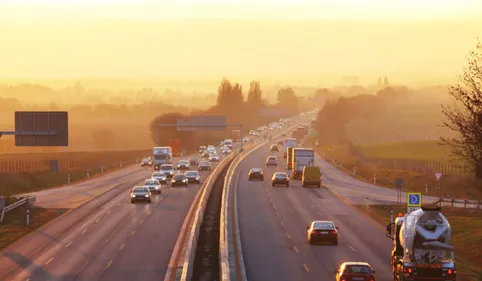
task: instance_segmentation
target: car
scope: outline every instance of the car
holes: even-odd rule
[[[179,174],[174,175],[171,181],[171,185],[172,187],[177,186],[188,186],[188,180],[185,174],[181,173],[177,173]]]
[[[287,187],[289,187],[289,181],[290,179],[287,173],[281,172],[277,172],[273,174],[272,179],[272,185],[273,187],[277,185],[283,185]]]
[[[375,281],[375,271],[371,265],[366,262],[345,262],[340,265],[338,269],[332,271],[336,274],[335,281],[352,280],[364,280]]]
[[[150,158],[145,158],[141,160],[141,167],[150,166],[151,166],[152,162],[151,162]]]
[[[177,170],[188,170],[189,168],[189,164],[188,160],[180,160],[177,164]]]
[[[153,193],[161,194],[161,185],[159,181],[155,179],[147,179],[143,185],[148,187],[150,192]]]
[[[271,144],[270,151],[273,152],[279,152],[279,148],[277,144],[273,144],[272,146]]]
[[[209,153],[216,153],[216,149],[213,145],[209,145],[207,149]]]
[[[227,148],[232,149],[233,145],[233,140],[232,140],[228,139],[230,140],[225,140],[223,143],[223,145],[229,147]]]
[[[207,150],[206,146],[200,146],[199,150],[199,154],[203,154],[205,150]]]
[[[173,177],[174,173],[174,168],[172,164],[162,164],[159,169],[159,171],[164,173],[168,179]]]
[[[202,155],[202,158],[209,158],[210,152],[207,150],[205,150]]]
[[[162,172],[154,172],[151,177],[154,179],[158,180],[159,182],[159,183],[163,184],[167,184],[167,179],[166,175]]]
[[[313,244],[325,242],[329,242],[335,245],[338,245],[338,227],[331,221],[313,221],[307,228],[307,235],[309,244]]]
[[[277,163],[277,158],[274,156],[268,156],[266,160],[266,165],[269,166],[277,166],[278,162]]]
[[[210,154],[209,157],[208,161],[211,162],[219,162],[219,160],[220,160],[218,155],[216,154]]]
[[[131,192],[130,194],[131,198],[131,203],[135,203],[139,201],[142,201],[150,203],[151,201],[151,192],[150,192],[148,187],[144,186],[135,186]]]
[[[188,183],[194,183],[199,184],[200,182],[200,176],[198,172],[196,171],[187,171],[183,174],[187,177],[188,181]]]
[[[231,150],[229,149],[224,149],[221,151],[223,152],[221,153],[226,155],[231,153]]]
[[[189,161],[189,165],[192,166],[198,166],[199,162],[196,158],[190,158]]]
[[[264,181],[264,174],[262,169],[260,168],[252,168],[249,172],[248,174],[249,178],[248,178],[250,181],[256,179],[263,181]]]
[[[302,177],[302,187],[306,187],[310,186],[321,187],[321,179],[322,175],[319,167],[317,166],[305,166],[304,168],[303,166]]]
[[[201,171],[210,171],[211,169],[211,164],[207,161],[200,161],[198,166],[198,170]]]
[[[244,137],[242,141],[244,142],[242,143],[246,143],[249,142],[250,138],[249,140],[249,137]]]

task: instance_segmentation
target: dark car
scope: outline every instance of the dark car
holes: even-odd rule
[[[152,195],[154,193],[161,194],[161,185],[159,181],[155,179],[151,178],[153,179],[147,179],[144,184],[144,186],[148,187],[148,188]]]
[[[130,194],[131,198],[131,203],[135,203],[139,201],[143,202],[147,202],[150,203],[151,201],[151,192],[150,192],[148,187],[144,186],[137,186],[135,187],[134,187]]]
[[[199,184],[200,182],[200,176],[198,172],[196,171],[187,171],[183,174],[187,177],[188,181],[188,183],[194,183]]]
[[[190,158],[189,161],[189,165],[192,166],[198,166],[199,162],[198,160],[194,158]]]
[[[188,180],[185,174],[177,174],[175,175],[174,175],[171,181],[171,185],[172,187],[177,186],[188,186]]]
[[[272,146],[271,144],[270,151],[273,152],[279,152],[279,150],[278,145],[274,144]]]
[[[264,174],[262,169],[258,168],[253,168],[248,172],[249,180],[259,179],[258,180],[264,181]]]
[[[177,164],[177,170],[188,170],[189,168],[189,164],[188,160],[180,160]]]
[[[172,164],[162,164],[159,169],[159,171],[164,173],[168,179],[173,177],[174,172],[174,168]]]
[[[210,171],[211,169],[211,164],[207,161],[200,161],[199,165],[198,166],[198,170],[201,171]]]
[[[289,179],[290,181],[288,174],[283,172],[277,172],[273,174],[272,179],[272,184],[273,188],[275,185],[283,185],[287,187],[289,187]]]
[[[338,229],[332,221],[312,221],[311,225],[307,226],[307,237],[310,244],[322,243],[327,242],[338,246],[338,234],[337,229]]]
[[[336,281],[349,280],[358,281],[356,280],[365,281],[375,281],[375,271],[368,263],[364,262],[345,262],[340,265],[341,266],[333,271],[336,275],[335,279]]]
[[[142,159],[141,163],[141,167],[150,166],[152,165],[152,160],[151,162],[150,158],[145,158],[143,159]]]

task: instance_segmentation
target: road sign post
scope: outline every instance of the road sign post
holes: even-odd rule
[[[395,181],[395,185],[397,189],[397,201],[400,205],[402,202],[402,191],[404,184],[404,179],[402,178],[396,178]]]
[[[420,193],[407,193],[407,214],[409,214],[414,211],[418,209],[422,206],[422,194]]]

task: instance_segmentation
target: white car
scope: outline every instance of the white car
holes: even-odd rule
[[[231,150],[228,148],[226,148],[222,150],[222,154],[225,154],[226,155],[231,153]]]
[[[209,158],[209,162],[219,162],[219,160],[220,160],[218,155],[216,154],[210,154]]]
[[[151,177],[154,179],[158,180],[160,184],[165,184],[167,183],[167,179],[166,175],[162,172],[154,172]]]
[[[172,164],[163,164],[162,166],[161,164],[159,171],[164,173],[165,174],[167,178],[172,178],[174,174],[174,168]]]
[[[244,144],[245,143],[249,142],[249,138],[248,137],[244,137],[243,140]]]
[[[148,187],[150,192],[153,193],[161,194],[161,185],[159,181],[155,179],[147,179],[144,184],[144,186]]]
[[[207,149],[209,153],[216,153],[216,149],[213,145],[209,145]]]

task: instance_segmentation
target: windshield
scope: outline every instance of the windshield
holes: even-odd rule
[[[178,162],[178,164],[183,165],[188,164],[188,161],[184,160],[182,160]]]
[[[168,155],[166,154],[163,154],[159,155],[154,155],[153,158],[155,160],[164,160],[168,159]]]
[[[205,162],[200,162],[199,165],[202,166],[209,166],[209,163]]]
[[[345,268],[344,272],[347,273],[370,273],[371,271],[369,267],[368,266],[354,265],[347,265]]]
[[[153,177],[165,177],[165,174],[163,173],[155,173],[154,172]]]
[[[173,177],[175,178],[173,179],[178,180],[182,180],[186,178],[187,177],[183,174],[179,174]]]
[[[276,173],[275,176],[277,178],[284,178],[288,177],[288,175],[284,173]]]
[[[145,182],[145,185],[158,185],[159,184],[158,181],[150,180],[149,180]]]
[[[196,172],[186,172],[185,175],[188,176],[193,177],[198,176],[198,173]]]
[[[317,222],[316,224],[315,222],[313,229],[335,229],[335,227],[333,223],[325,222]]]
[[[166,170],[164,171],[169,170],[173,170],[173,166],[171,165],[164,165],[159,168],[162,170]]]
[[[147,192],[146,188],[142,187],[138,187],[134,189],[133,192],[136,193],[145,193]]]

